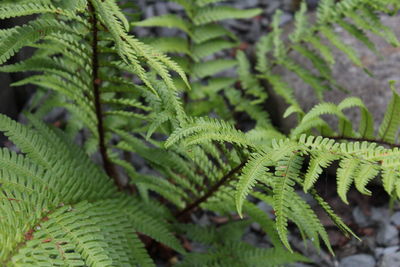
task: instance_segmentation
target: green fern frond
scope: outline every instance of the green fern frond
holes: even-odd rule
[[[361,113],[361,118],[360,123],[358,129],[358,131],[361,137],[370,138],[372,138],[374,134],[374,127],[373,123],[374,121],[372,115],[364,104],[361,99],[354,97],[351,97],[344,99],[338,106],[340,110],[342,110],[353,107],[357,107],[360,109]]]
[[[291,247],[288,240],[287,235],[287,231],[288,217],[292,203],[291,202],[294,192],[295,179],[299,176],[303,158],[293,152],[291,154],[286,156],[277,162],[277,166],[274,180],[273,181],[273,190],[274,194],[273,199],[273,206],[275,211],[276,217],[276,225],[279,236],[283,244],[291,251]]]
[[[23,47],[32,44],[41,39],[45,37],[46,35],[60,31],[79,35],[85,32],[79,32],[78,29],[74,29],[72,26],[60,21],[55,22],[54,20],[46,19],[39,19],[22,26],[17,26],[11,29],[7,35],[1,34],[4,36],[0,45],[0,64],[4,63],[17,52]]]
[[[373,164],[361,163],[358,171],[354,177],[354,182],[357,189],[360,192],[367,195],[371,195],[371,193],[367,188],[366,190],[366,185],[373,179],[377,176],[379,172],[379,168],[375,165]]]
[[[193,21],[196,25],[201,25],[206,24],[212,22],[224,20],[229,19],[242,19],[254,17],[261,13],[261,9],[248,9],[244,10],[231,7],[227,6],[210,6],[208,7],[204,7],[196,11]]]
[[[167,148],[178,142],[179,142],[186,138],[191,136],[195,139],[191,140],[192,142],[196,139],[200,139],[204,138],[211,139],[220,137],[221,138],[229,140],[230,138],[239,144],[245,146],[249,144],[245,137],[243,133],[237,130],[230,124],[226,122],[219,120],[208,118],[197,118],[180,129],[178,129],[174,132],[173,132],[165,143],[165,147]],[[187,145],[191,141],[185,141]]]
[[[199,60],[203,58],[218,52],[222,50],[232,48],[236,46],[237,44],[233,42],[224,40],[216,39],[217,40],[212,40],[196,45],[193,46],[193,51],[192,49],[193,56],[195,60]]]
[[[347,198],[346,196],[351,184],[353,183],[354,179],[354,175],[357,171],[359,167],[359,161],[355,159],[344,159],[339,163],[339,167],[337,171],[337,188],[338,194],[343,201],[347,204],[348,204]]]
[[[381,125],[380,126],[378,136],[383,140],[392,143],[394,143],[396,139],[396,135],[398,130],[400,126],[400,96],[396,91],[393,83],[391,84],[393,95],[393,96],[389,103],[383,120]]]
[[[363,64],[356,51],[351,47],[347,45],[337,37],[331,29],[327,27],[323,27],[321,28],[320,29],[321,33],[335,46],[349,57],[349,58],[356,66],[363,67]]]
[[[241,176],[239,177],[239,181],[236,186],[236,197],[235,195],[236,206],[239,216],[243,217],[242,211],[242,207],[245,200],[250,191],[260,177],[268,175],[268,170],[267,166],[272,160],[265,154],[257,154],[250,156],[250,158],[244,167]]]
[[[162,38],[158,38],[154,40],[150,40],[149,44],[158,50],[164,53],[183,53],[187,55],[191,56],[192,52],[190,50],[188,42],[184,39],[179,37],[164,37]]]
[[[306,13],[307,11],[307,6],[306,2],[303,1],[300,6],[300,10],[296,12],[295,17],[295,29],[289,36],[292,42],[296,43],[300,41],[303,37],[303,35],[308,35],[309,28],[308,27],[308,18]]]
[[[207,24],[200,26],[195,26],[192,32],[193,39],[196,44],[198,44],[220,37],[227,36],[235,40],[237,39],[235,35],[221,25],[213,23],[209,23],[211,24]]]
[[[217,3],[225,1],[226,0],[197,0],[195,1],[196,5],[200,6],[200,7],[209,5],[215,3]]]
[[[21,3],[15,4],[6,4],[1,6],[0,9],[0,19],[4,19],[22,16],[33,15],[33,14],[52,13],[56,13],[61,14],[64,12],[60,9],[57,9],[57,8],[49,4],[41,3],[34,3],[30,2],[32,3],[20,4]]]
[[[176,15],[168,14],[164,15],[149,18],[145,20],[137,22],[132,23],[133,26],[148,27],[160,27],[177,28],[190,35],[192,33],[191,32],[187,25],[188,25],[187,22],[182,19]]]
[[[327,168],[334,160],[338,159],[338,156],[334,154],[328,153],[318,152],[318,151],[314,153],[313,153],[306,173],[304,177],[303,188],[305,192],[306,192],[311,189],[321,174],[324,168]]]
[[[202,78],[224,71],[224,70],[232,68],[236,66],[237,64],[236,60],[226,59],[217,59],[215,60],[208,61],[206,62],[198,63],[193,66],[193,74],[195,77]]]

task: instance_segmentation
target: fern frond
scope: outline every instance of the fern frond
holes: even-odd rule
[[[288,216],[290,213],[290,209],[292,204],[291,199],[293,198],[294,190],[295,180],[298,176],[300,172],[301,167],[303,158],[293,152],[292,151],[291,155],[287,155],[278,162],[275,175],[276,176],[273,181],[273,190],[274,194],[273,201],[273,206],[275,210],[276,218],[276,225],[279,236],[283,244],[291,251],[291,247],[288,240],[287,236],[287,232]]]
[[[57,13],[61,14],[64,12],[60,9],[57,9],[57,8],[49,4],[41,3],[34,3],[30,2],[30,3],[23,4],[17,3],[19,4],[6,4],[1,6],[0,9],[0,19],[4,19],[22,16],[33,15],[33,14],[52,13]]]
[[[344,99],[338,106],[340,110],[341,110],[353,107],[357,107],[360,109],[361,113],[361,118],[360,123],[358,129],[358,131],[361,137],[370,138],[372,138],[374,134],[374,127],[373,123],[374,121],[372,115],[364,104],[361,99],[354,97],[351,97]]]
[[[219,137],[226,140],[230,140],[232,138],[233,142],[237,143],[244,146],[250,145],[249,144],[243,133],[237,130],[230,124],[226,122],[219,120],[208,118],[197,118],[190,123],[186,125],[172,133],[168,139],[165,143],[165,147],[167,148],[176,143],[186,138],[191,136],[195,139],[190,141],[193,142],[197,139],[202,140],[203,138],[210,139],[217,138]],[[186,145],[191,142],[185,141]]]
[[[338,156],[334,154],[328,153],[318,152],[314,152],[316,153],[313,153],[306,173],[304,178],[303,187],[304,191],[306,192],[311,189],[321,174],[324,168],[327,168],[334,160],[338,159]]]
[[[198,63],[193,66],[193,75],[198,78],[203,78],[220,72],[234,67],[238,64],[236,60],[226,59],[217,59],[215,60],[208,61],[206,62]]]
[[[390,101],[386,110],[384,118],[381,125],[380,126],[378,136],[383,140],[392,143],[394,143],[396,139],[396,135],[400,126],[400,96],[396,91],[393,83],[391,84],[393,95],[393,96]]]
[[[356,51],[351,47],[347,45],[337,37],[331,29],[327,27],[324,27],[320,28],[321,33],[335,46],[344,53],[348,56],[348,57],[356,66],[363,67],[363,64]]]
[[[196,0],[195,3],[196,1],[196,5],[200,6],[200,7],[209,5],[215,3],[217,3],[225,1],[226,0]]]
[[[200,9],[196,11],[193,21],[196,25],[201,25],[206,24],[212,22],[224,20],[229,19],[242,19],[254,17],[261,13],[261,9],[248,9],[244,10],[231,7],[227,6],[208,6]]]
[[[84,34],[84,32],[79,32],[78,29],[74,29],[72,26],[65,23],[61,21],[56,21],[48,19],[38,19],[22,26],[17,26],[9,30],[7,35],[3,36],[2,41],[0,45],[0,64],[4,63],[17,52],[23,47],[32,44],[48,35],[59,31],[66,32],[79,35]]]
[[[150,27],[160,27],[177,28],[190,35],[192,33],[191,32],[186,21],[185,21],[176,15],[171,14],[168,14],[164,15],[152,17],[142,21],[132,23],[133,26]]]
[[[361,163],[359,167],[359,169],[354,178],[354,182],[357,189],[360,192],[367,195],[371,195],[371,193],[367,188],[366,190],[366,185],[374,178],[378,175],[379,171],[379,168],[375,165],[373,164]]]
[[[300,41],[303,37],[303,35],[308,35],[309,28],[308,27],[308,18],[306,13],[307,11],[307,6],[306,2],[302,2],[300,6],[300,10],[296,12],[295,17],[295,29],[289,36],[292,42],[296,43]]]
[[[193,54],[190,50],[188,42],[184,39],[179,37],[163,37],[161,38],[157,38],[154,40],[150,40],[149,44],[155,48],[156,49],[164,53],[182,53],[190,56]]]
[[[242,207],[245,200],[250,191],[260,177],[268,175],[268,170],[267,166],[272,160],[265,154],[257,154],[250,156],[250,158],[244,167],[241,176],[239,177],[239,181],[236,186],[236,197],[235,195],[236,206],[239,216],[243,217],[242,211]]]
[[[337,188],[338,194],[344,203],[348,204],[347,198],[346,196],[351,184],[352,184],[354,180],[354,176],[357,171],[359,167],[359,161],[354,159],[344,159],[339,163],[339,167],[337,171]]]
[[[233,42],[224,40],[217,39],[215,40],[211,40],[200,44],[194,45],[192,50],[193,56],[196,60],[199,60],[222,50],[232,48],[236,46],[237,44]]]
[[[199,44],[219,37],[228,36],[234,40],[238,39],[237,38],[233,33],[226,29],[221,25],[213,23],[209,23],[211,24],[207,24],[199,26],[194,27],[192,34],[193,39],[196,44]]]

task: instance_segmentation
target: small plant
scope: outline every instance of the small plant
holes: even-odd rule
[[[141,21],[128,21],[116,0],[42,0],[38,1],[20,0],[0,3],[0,19],[31,15],[28,23],[0,31],[0,72],[31,72],[30,76],[12,85],[34,84],[37,90],[25,113],[29,123],[25,126],[0,114],[0,129],[19,150],[4,148],[0,150],[0,182],[2,189],[0,200],[0,263],[4,266],[154,266],[160,254],[182,266],[277,266],[309,259],[292,250],[288,238],[288,223],[293,222],[304,237],[320,248],[322,243],[333,253],[326,231],[311,207],[294,189],[301,188],[313,197],[337,226],[347,235],[355,235],[317,192],[314,185],[323,171],[334,163],[340,163],[337,172],[337,191],[343,202],[352,183],[363,194],[373,194],[367,188],[368,183],[380,174],[384,189],[394,198],[400,197],[398,130],[400,126],[400,97],[392,83],[393,97],[376,135],[372,116],[360,99],[350,96],[337,105],[322,101],[327,88],[342,89],[331,76],[330,66],[335,62],[327,44],[321,41],[321,36],[346,54],[353,63],[367,71],[353,49],[345,44],[331,29],[336,23],[373,50],[377,50],[365,32],[380,35],[396,47],[400,43],[390,29],[380,23],[378,11],[394,15],[400,6],[397,1],[368,0],[320,1],[315,23],[308,21],[304,2],[295,16],[295,29],[285,44],[279,24],[280,12],[275,14],[270,33],[257,42],[253,65],[234,34],[219,24],[220,20],[249,18],[260,14],[259,9],[241,10],[213,1],[174,1],[185,8],[182,17],[170,14]],[[275,65],[287,68],[313,87],[321,103],[308,112],[302,110],[291,89],[274,71]],[[297,114],[298,123],[287,136],[273,126],[263,105],[268,96],[266,87],[284,98],[289,107],[284,116]],[[183,31],[185,39],[157,37],[138,39],[129,33],[131,27],[174,27]],[[259,223],[272,248],[257,248],[241,240],[246,229],[253,222]],[[192,223],[193,213],[200,210],[227,217],[221,225],[200,226]],[[60,127],[49,126],[42,120],[49,111],[62,107],[66,115]],[[35,47],[32,57],[15,64],[7,64],[8,60],[24,47]],[[357,129],[342,111],[353,107],[360,108],[362,118]],[[243,113],[255,123],[253,128],[242,131],[235,128],[238,113]],[[295,63],[290,56],[291,51],[298,53],[314,63],[312,70]],[[274,220],[255,204],[255,199],[271,206],[275,212]],[[219,51],[236,48],[232,58],[207,58]],[[187,240],[205,244],[205,252],[191,252]],[[337,131],[324,120],[323,114],[332,114],[338,117]],[[223,70],[237,66],[237,76],[229,77],[219,74]],[[100,164],[93,162],[100,155]]]

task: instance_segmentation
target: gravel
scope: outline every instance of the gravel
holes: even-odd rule
[[[390,221],[393,225],[398,226],[400,226],[400,212],[397,212],[395,213],[391,216]]]
[[[370,255],[366,254],[356,254],[358,255],[354,255],[343,258],[340,262],[339,267],[375,267],[376,262],[374,258]]]
[[[376,242],[381,245],[386,246],[393,246],[398,244],[399,242],[398,231],[396,227],[388,223],[382,223],[378,229],[378,232],[376,238]]]
[[[364,227],[370,226],[373,222],[371,219],[371,217],[365,215],[360,207],[355,207],[352,212],[352,213],[354,220],[359,226]]]
[[[379,263],[378,266],[381,267],[395,267],[400,266],[400,254],[399,252],[397,253],[389,254],[385,255]]]

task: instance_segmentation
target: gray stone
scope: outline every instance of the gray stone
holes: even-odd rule
[[[393,214],[390,219],[390,222],[396,226],[400,226],[400,212],[397,212]]]
[[[291,22],[293,18],[292,14],[285,12],[284,12],[281,17],[280,20],[280,24],[281,26],[286,24],[290,22],[290,20]]]
[[[303,255],[310,259],[313,262],[314,266],[334,267],[338,266],[336,262],[336,259],[334,258],[323,250],[319,250],[314,246],[310,240],[308,240],[304,241],[304,240],[294,235],[289,235],[289,240],[291,245]]]
[[[355,222],[356,222],[358,226],[362,227],[366,227],[371,225],[372,223],[372,221],[370,217],[365,215],[361,209],[360,207],[355,207],[352,212],[353,217]]]
[[[375,257],[378,258],[385,255],[392,254],[396,253],[399,249],[400,247],[398,246],[391,246],[393,247],[389,247],[385,248],[381,247],[376,248],[374,252],[375,252]]]
[[[261,231],[261,227],[259,223],[254,222],[254,223],[251,224],[251,228],[255,230],[256,231]]]
[[[267,3],[268,5],[266,9],[265,8],[265,12],[269,14],[273,14],[278,8],[280,8],[281,3],[278,1],[268,1]]]
[[[381,224],[378,230],[378,232],[376,236],[376,242],[381,245],[388,246],[393,246],[398,244],[399,242],[398,232],[397,228],[392,225],[388,223],[383,223],[385,224]]]
[[[149,18],[154,16],[154,6],[149,5],[149,6],[146,7],[145,12],[145,18]]]
[[[159,2],[161,3],[156,3],[155,5],[155,9],[157,13],[157,15],[163,15],[168,13],[168,7],[165,3]]]
[[[246,233],[243,237],[243,241],[244,241],[249,244],[257,247],[259,243],[259,236],[251,232]]]
[[[201,226],[207,226],[211,225],[211,222],[209,218],[206,214],[203,214],[200,218],[196,217],[193,213],[191,216],[193,221],[198,225]]]
[[[380,267],[395,267],[400,266],[400,252],[398,252],[396,253],[384,255],[382,259],[378,265]]]
[[[371,210],[371,214],[370,218],[375,222],[380,223],[384,223],[384,224],[388,222],[389,214],[389,212],[387,208],[381,208],[373,207]]]
[[[296,193],[301,196],[301,198],[305,200],[311,207],[314,207],[318,205],[317,201],[313,198],[311,194],[307,193],[306,193],[302,190],[297,190]]]
[[[235,7],[240,8],[253,8],[258,6],[259,5],[259,1],[257,0],[240,0],[242,1],[238,1],[235,3]]]
[[[176,3],[172,2],[168,2],[167,5],[168,9],[174,11],[182,11],[183,9],[184,8],[180,5]]]
[[[318,4],[319,1],[317,0],[307,0],[306,3],[307,1],[307,5],[313,8],[315,8]]]
[[[366,254],[356,254],[358,255],[354,255],[343,258],[340,262],[339,267],[375,267],[375,260],[373,256]]]
[[[272,218],[274,217],[272,213],[273,212],[273,208],[269,205],[264,202],[260,201],[257,205],[257,207],[263,211],[267,214]]]
[[[301,263],[292,263],[294,264],[289,264],[288,267],[312,267],[312,265]]]

